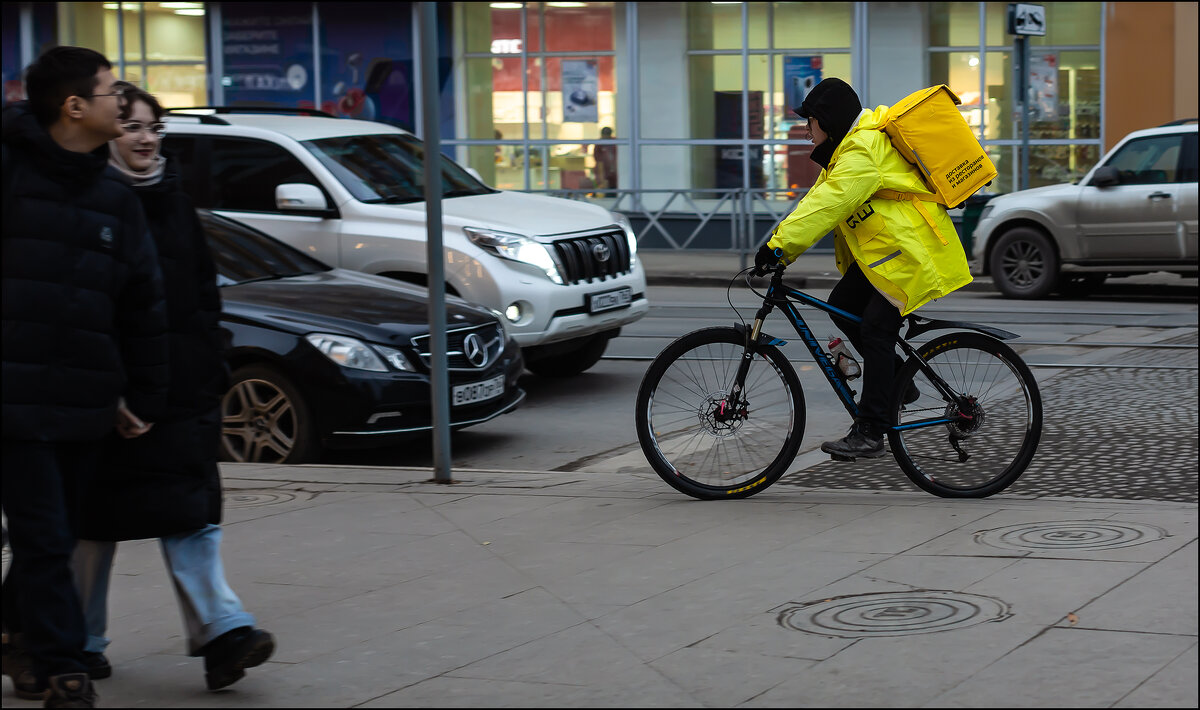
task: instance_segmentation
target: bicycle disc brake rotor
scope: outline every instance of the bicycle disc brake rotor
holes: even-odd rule
[[[953,421],[946,424],[951,435],[958,439],[964,439],[968,438],[982,427],[985,417],[985,411],[974,396],[967,397],[968,407],[962,408],[952,402],[947,405],[945,412],[945,416]]]
[[[706,431],[711,435],[718,438],[728,438],[734,436],[748,417],[748,403],[744,401],[736,404],[729,403],[725,392],[715,392],[708,395],[698,413],[699,420]]]

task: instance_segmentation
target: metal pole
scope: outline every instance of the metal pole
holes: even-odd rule
[[[424,155],[424,190],[427,218],[427,258],[431,360],[431,405],[433,440],[434,483],[453,483],[450,472],[449,391],[448,385],[442,208],[442,190],[440,142],[437,24],[436,2],[421,2],[420,66]]]
[[[1021,137],[1020,158],[1019,189],[1023,190],[1028,188],[1029,180],[1029,125],[1031,116],[1029,71],[1030,57],[1028,38],[1024,36],[1017,36],[1014,41],[1015,56],[1019,56],[1020,65],[1017,88],[1021,109]]]

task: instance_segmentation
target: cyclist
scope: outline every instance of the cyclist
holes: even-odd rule
[[[767,267],[790,263],[835,227],[835,260],[842,277],[831,292],[828,303],[862,318],[861,325],[833,316],[833,323],[845,334],[862,357],[864,374],[858,416],[845,438],[821,444],[821,451],[846,458],[874,458],[884,455],[884,435],[891,422],[887,411],[895,369],[903,362],[894,346],[904,315],[971,282],[966,256],[959,239],[942,240],[911,200],[897,197],[898,193],[931,194],[916,167],[906,161],[882,130],[888,106],[865,111],[852,87],[838,78],[827,78],[816,85],[794,112],[807,121],[809,137],[815,145],[810,157],[823,168],[817,180],[793,212],[779,224],[755,256],[756,272],[760,276]],[[956,234],[945,207],[933,201],[920,202],[942,234]],[[906,404],[916,400],[919,394],[911,385],[904,398]],[[881,190],[892,192],[887,197],[877,194]]]

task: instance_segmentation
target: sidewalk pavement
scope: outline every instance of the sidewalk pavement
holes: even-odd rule
[[[245,605],[278,640],[275,656],[232,687],[214,694],[204,690],[202,659],[187,657],[173,590],[154,541],[122,542],[113,578],[110,611],[112,678],[96,682],[103,707],[1198,707],[1197,505],[1185,503],[1000,495],[984,500],[943,500],[918,491],[839,491],[794,485],[819,459],[799,458],[788,480],[744,501],[699,502],[675,492],[642,464],[603,472],[454,470],[454,485],[433,482],[431,469],[223,464],[226,487],[224,568]],[[736,253],[641,253],[652,284],[726,284],[740,266]],[[813,289],[836,282],[832,254],[815,254],[791,267]],[[37,707],[15,697],[4,679],[4,706]]]
[[[206,692],[201,659],[187,657],[172,589],[154,541],[121,543],[113,579],[110,622],[112,677],[96,683],[104,707],[1197,707],[1197,505],[1001,495],[985,500],[946,500],[918,492],[848,492],[777,485],[746,501],[699,502],[676,492],[647,470],[601,473],[458,470],[453,485],[431,482],[431,470],[226,464],[225,567],[233,587],[279,645],[273,658],[226,691]],[[38,703],[16,700],[6,678],[4,706],[36,707]]]

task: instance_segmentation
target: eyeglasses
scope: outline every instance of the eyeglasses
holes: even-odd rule
[[[159,123],[150,124],[146,125],[139,122],[122,123],[122,128],[125,133],[130,134],[138,133],[144,131],[161,140],[165,135],[167,128],[165,124]]]
[[[98,94],[91,94],[84,98],[103,97],[114,96],[120,98],[124,97],[128,90],[122,87],[116,87],[112,93]]]

